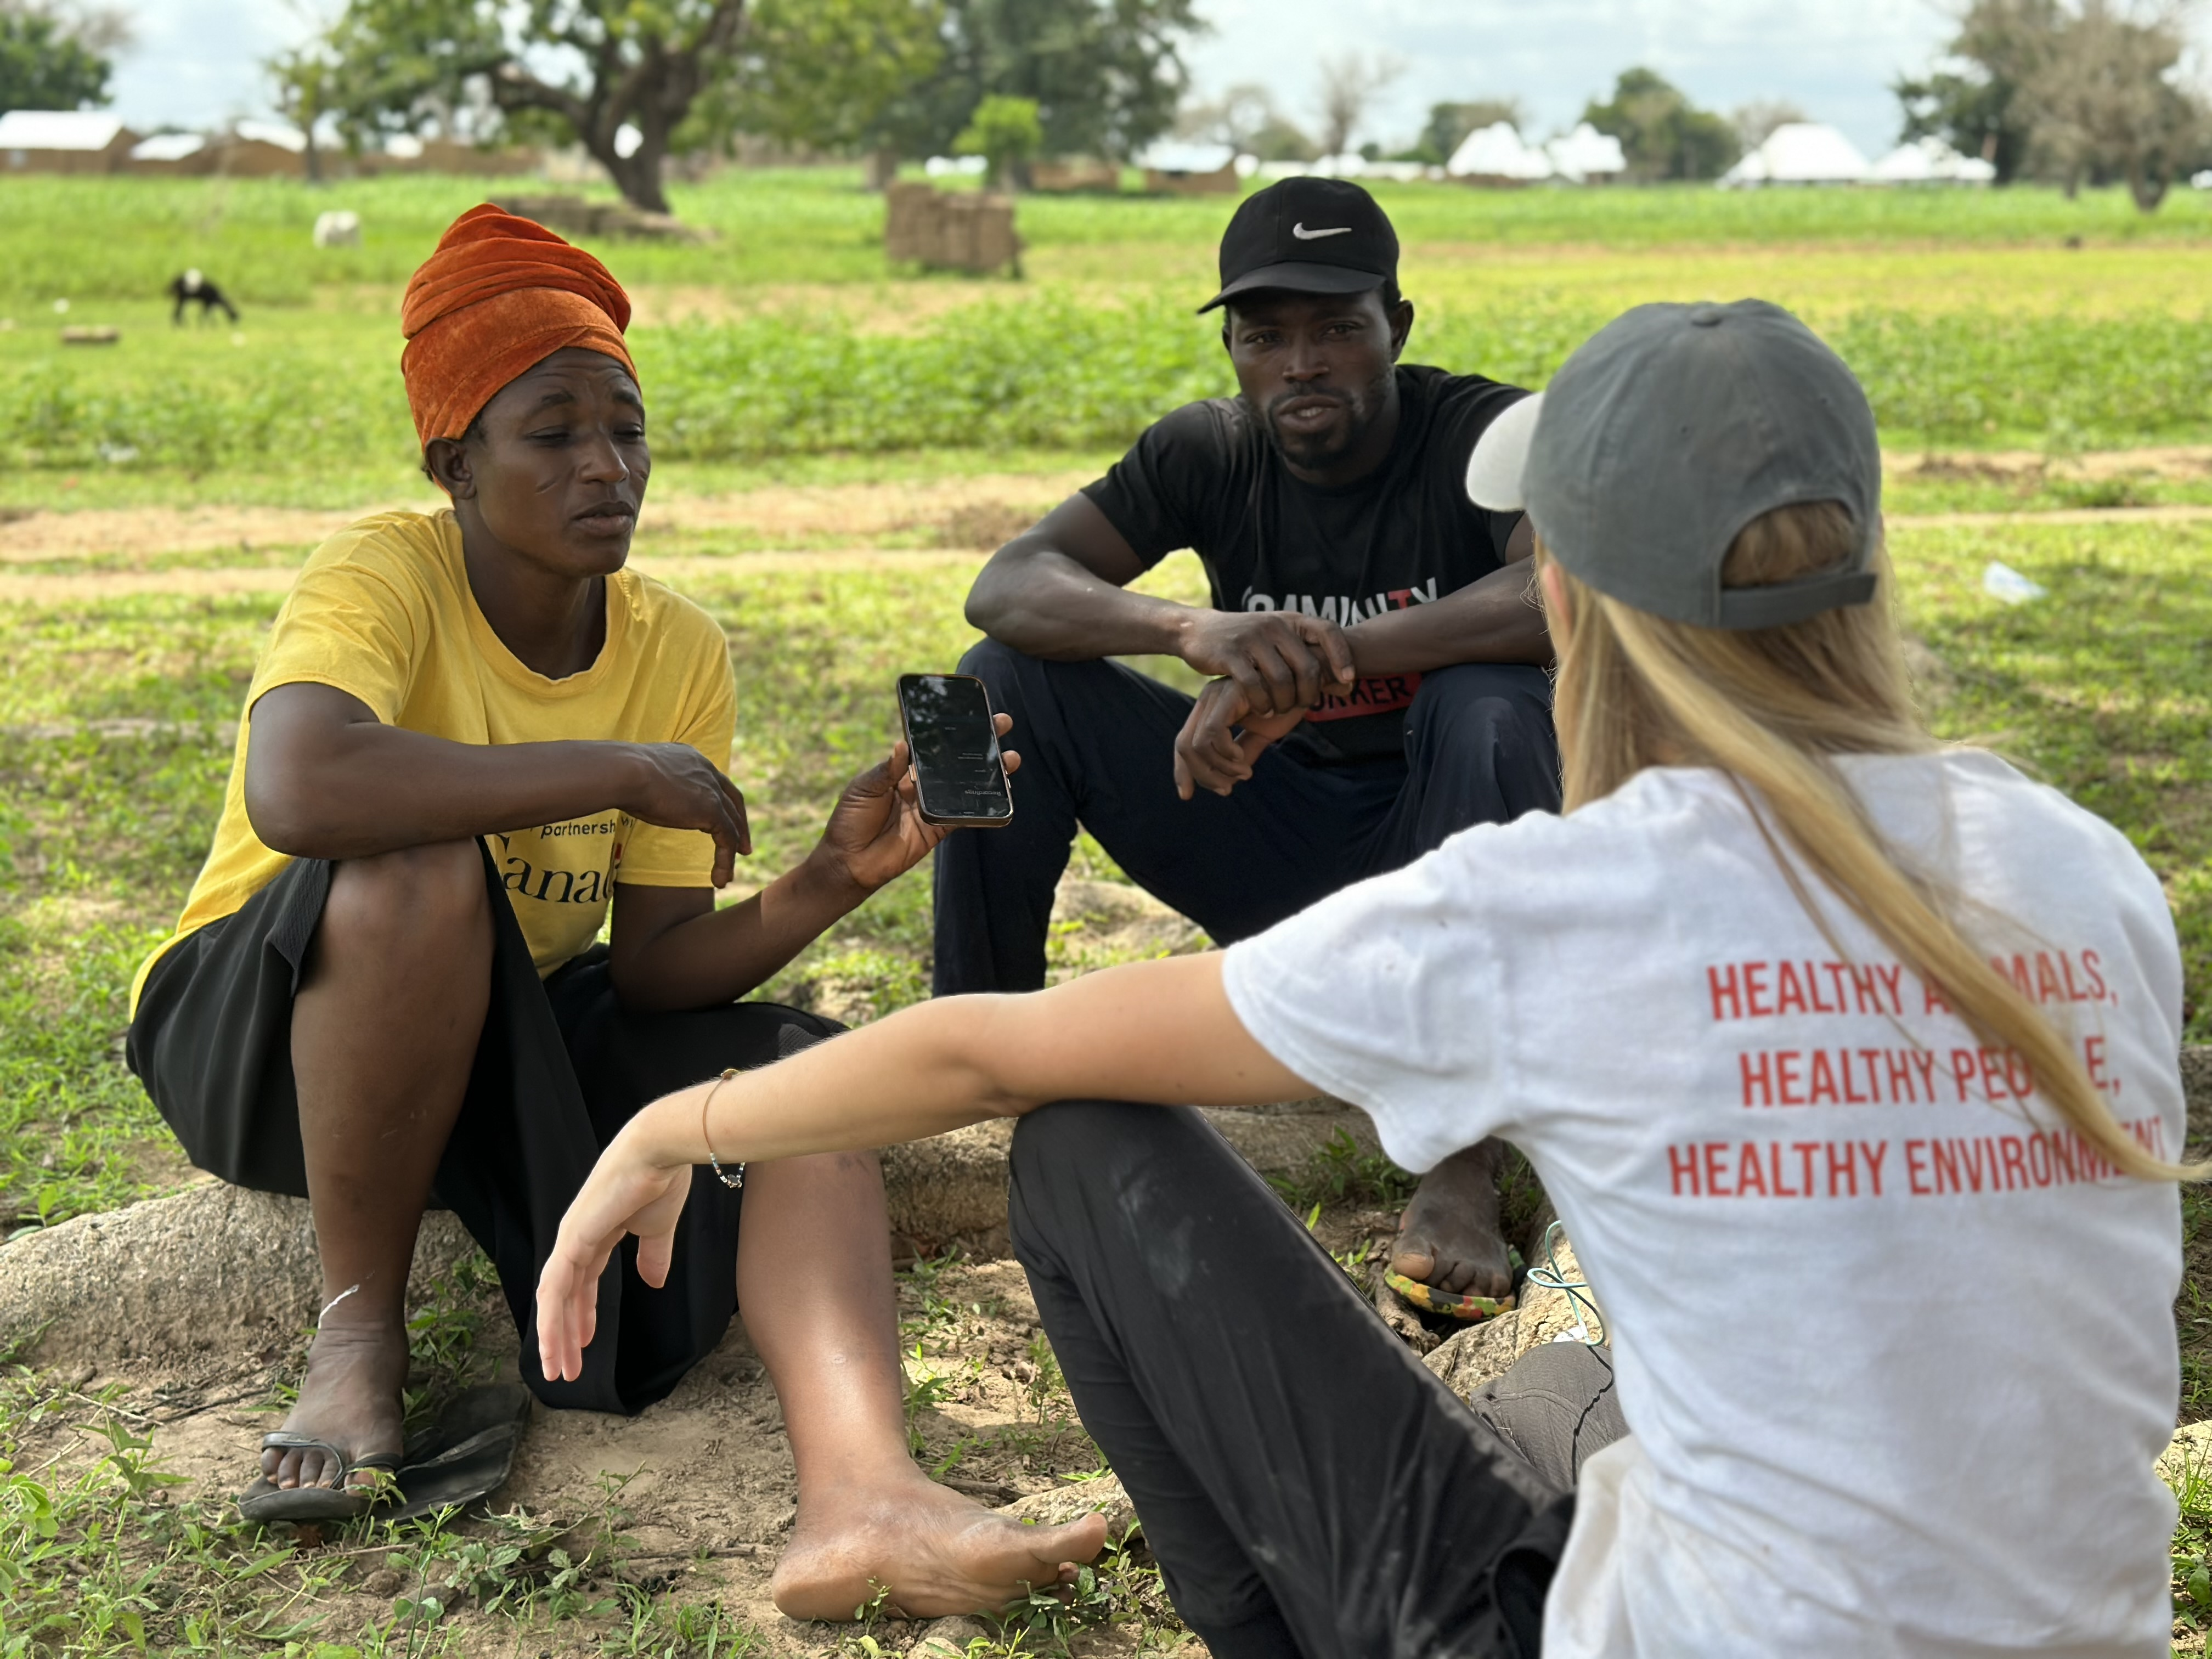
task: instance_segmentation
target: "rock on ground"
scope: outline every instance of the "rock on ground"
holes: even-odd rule
[[[133,1357],[287,1341],[314,1319],[321,1292],[307,1202],[204,1182],[171,1196],[63,1223],[0,1248],[0,1341],[26,1344],[22,1356],[47,1364],[109,1363]],[[978,1261],[1006,1255],[1006,1152],[1013,1126],[996,1121],[884,1152],[884,1164],[895,1250],[904,1256],[935,1255],[957,1244]],[[1340,1127],[1369,1150],[1375,1143],[1365,1116],[1332,1101],[1310,1101],[1260,1112],[1212,1111],[1207,1115],[1262,1174],[1295,1172]],[[419,1238],[410,1301],[475,1248],[453,1216],[434,1212]]]
[[[25,1354],[47,1363],[205,1352],[223,1344],[290,1338],[318,1312],[322,1286],[306,1201],[252,1192],[207,1180],[170,1196],[109,1212],[79,1217],[0,1247],[0,1339],[19,1342],[42,1328],[46,1334]],[[416,1245],[410,1300],[420,1301],[433,1279],[476,1248],[455,1218],[441,1211],[427,1217]]]

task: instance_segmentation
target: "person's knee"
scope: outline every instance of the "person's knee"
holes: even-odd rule
[[[957,672],[981,678],[995,691],[1017,681],[1026,669],[1039,660],[995,638],[985,636],[969,649],[959,661]]]
[[[465,961],[463,951],[472,939],[490,939],[490,911],[481,848],[473,839],[418,846],[337,863],[318,933],[326,945],[334,939],[353,952],[416,955],[428,947]]]

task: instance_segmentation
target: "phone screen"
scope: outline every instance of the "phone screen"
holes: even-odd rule
[[[898,693],[923,815],[933,820],[1001,823],[1012,817],[1012,803],[986,690],[981,680],[967,675],[902,675]]]

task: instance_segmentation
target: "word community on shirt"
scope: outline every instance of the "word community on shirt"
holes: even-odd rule
[[[1874,1123],[1861,1121],[1847,1136],[1772,1139],[1762,1134],[1679,1141],[1667,1146],[1668,1194],[1679,1199],[1872,1199],[2010,1193],[2114,1179],[2122,1172],[2074,1129],[2036,1127],[2026,1109],[2037,1093],[2033,1068],[2013,1049],[1919,1040],[1903,1022],[1940,1017],[1949,1036],[1966,1035],[1940,990],[1896,963],[1808,960],[1735,962],[1707,966],[1703,987],[1716,1025],[1789,1018],[1797,1024],[1826,1016],[1880,1031],[1881,1040],[1750,1046],[1736,1051],[1736,1107],[1761,1115],[1829,1109],[1917,1109],[1946,1112],[1948,1120],[1916,1136],[1873,1136]],[[2116,1005],[2095,950],[2029,951],[1991,958],[1991,965],[2036,1006]],[[2123,1095],[2104,1035],[2091,1031],[2075,1039],[2088,1078],[2109,1102]],[[1946,1133],[1961,1109],[2003,1109],[2008,1127],[1991,1133]],[[2161,1119],[2122,1120],[2122,1127],[2153,1157],[2168,1157]],[[1791,1119],[1811,1130],[1818,1119]]]

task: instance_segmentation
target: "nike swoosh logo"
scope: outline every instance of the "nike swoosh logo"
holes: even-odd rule
[[[1293,226],[1291,234],[1295,238],[1304,240],[1312,240],[1350,233],[1352,228],[1344,227],[1309,230],[1300,222]]]

